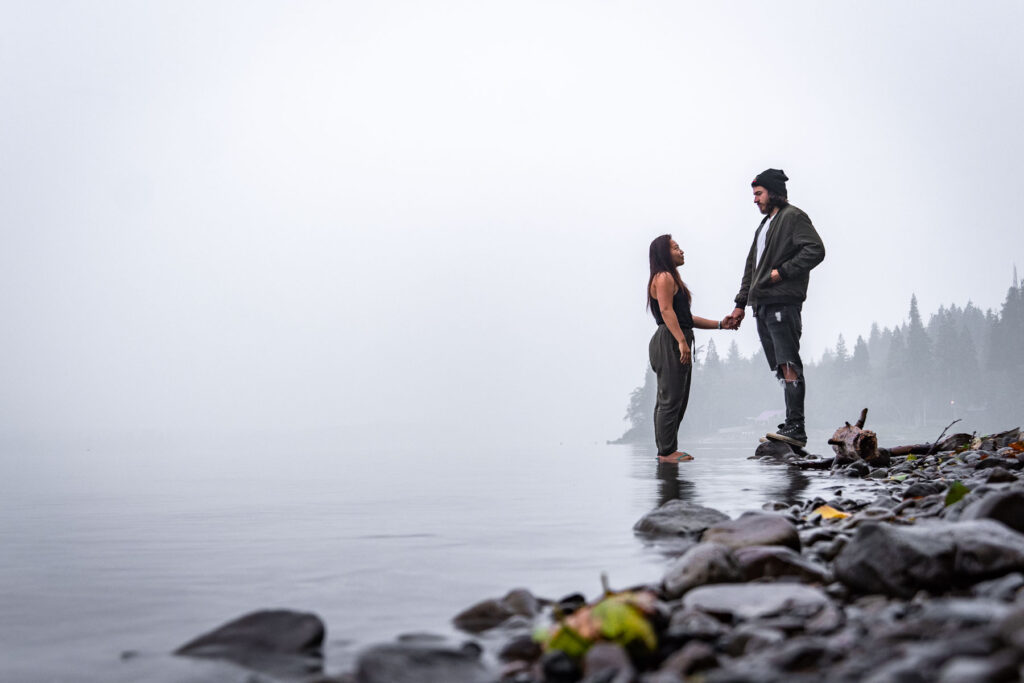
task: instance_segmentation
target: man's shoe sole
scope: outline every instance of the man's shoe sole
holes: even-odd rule
[[[765,435],[769,439],[782,442],[796,446],[802,449],[806,447],[807,441],[802,441],[775,433],[769,433]]]

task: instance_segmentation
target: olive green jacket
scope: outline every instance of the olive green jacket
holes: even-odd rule
[[[760,263],[756,262],[758,236],[767,223],[768,218],[763,219],[755,235],[747,258],[740,289],[734,300],[738,308],[777,303],[800,303],[806,299],[810,270],[823,261],[825,254],[824,245],[806,213],[791,204],[780,209],[771,223],[764,252]],[[777,268],[782,279],[779,283],[771,283],[770,272]]]

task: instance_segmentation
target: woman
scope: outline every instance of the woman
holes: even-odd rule
[[[692,364],[693,328],[706,329],[722,329],[722,322],[694,316],[690,312],[691,294],[676,269],[684,264],[684,253],[668,233],[652,241],[649,252],[650,274],[648,285],[648,305],[658,325],[649,345],[650,363],[657,376],[657,400],[654,413],[655,435],[659,459],[677,462],[694,460],[692,456],[677,450],[677,433],[687,406],[690,388]]]

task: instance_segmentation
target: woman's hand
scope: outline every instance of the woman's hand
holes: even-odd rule
[[[681,364],[687,365],[691,363],[691,352],[690,348],[687,343],[684,341],[679,344],[680,354],[680,360]]]

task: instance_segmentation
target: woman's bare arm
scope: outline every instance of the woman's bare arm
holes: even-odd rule
[[[723,326],[722,321],[708,319],[692,315],[694,323],[694,327],[698,329],[729,329]]]

